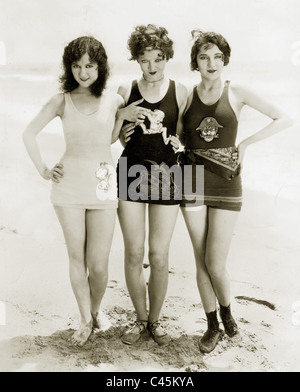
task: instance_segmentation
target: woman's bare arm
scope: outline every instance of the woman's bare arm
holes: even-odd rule
[[[42,158],[40,151],[39,146],[36,139],[37,135],[41,132],[48,123],[58,116],[62,116],[63,112],[64,104],[64,94],[57,94],[50,99],[44,106],[41,110],[29,124],[23,133],[23,140],[27,151],[32,161],[37,169],[39,173],[43,178],[48,180],[52,177],[50,172]]]

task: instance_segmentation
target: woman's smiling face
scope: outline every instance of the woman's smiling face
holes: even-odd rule
[[[77,61],[73,63],[71,67],[74,78],[78,83],[81,87],[87,88],[91,86],[98,78],[98,64],[95,62],[90,61],[89,55],[86,53]]]

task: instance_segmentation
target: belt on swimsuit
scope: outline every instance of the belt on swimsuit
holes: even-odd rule
[[[188,149],[181,153],[179,157],[179,162],[184,165],[189,163],[186,158],[193,163],[197,165],[203,165],[205,170],[207,170],[224,178],[230,180],[240,174],[240,164],[237,163],[237,159],[233,158],[232,154],[237,152],[237,147],[226,147],[228,148],[206,149],[198,149],[192,150]]]

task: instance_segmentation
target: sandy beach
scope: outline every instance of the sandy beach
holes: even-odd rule
[[[22,142],[21,134],[31,117],[52,93],[53,85],[46,91],[24,79],[15,85],[15,96],[10,95],[1,111],[0,148],[0,176],[1,180],[0,207],[0,372],[260,372],[300,372],[300,276],[299,257],[300,253],[299,234],[300,203],[299,158],[299,133],[297,124],[285,134],[276,135],[268,145],[270,154],[264,154],[264,142],[255,149],[249,149],[244,166],[244,202],[229,254],[228,265],[232,281],[232,308],[241,332],[241,338],[235,341],[225,337],[211,354],[204,355],[199,352],[197,341],[206,329],[205,316],[196,285],[193,251],[181,212],[179,215],[170,249],[169,286],[161,317],[173,340],[168,347],[160,347],[148,336],[136,346],[124,346],[119,339],[128,323],[136,318],[126,287],[123,264],[123,241],[118,221],[115,230],[109,266],[109,282],[101,309],[111,324],[107,330],[94,333],[82,349],[72,347],[66,340],[78,326],[79,318],[77,308],[68,278],[68,259],[61,229],[49,199],[50,182],[45,182],[37,173],[27,155]],[[56,119],[47,132],[41,134],[38,139],[45,159],[50,166],[57,161],[64,149],[63,139]],[[11,81],[2,79],[2,96],[8,93]],[[112,148],[115,161],[121,152],[120,146],[117,142]],[[29,84],[32,85],[30,106],[25,91]],[[145,258],[145,277],[149,274],[148,262]],[[246,126],[259,125],[256,118]],[[38,98],[34,100],[36,91]]]

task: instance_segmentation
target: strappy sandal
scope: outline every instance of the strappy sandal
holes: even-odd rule
[[[137,343],[140,339],[142,335],[147,329],[147,327],[148,321],[144,320],[137,320],[133,323],[135,324],[125,332],[122,337],[122,342],[125,344],[131,345]]]
[[[166,345],[170,343],[171,342],[171,338],[163,328],[161,325],[160,321],[157,321],[153,323],[148,323],[148,328],[155,342],[160,346]]]

